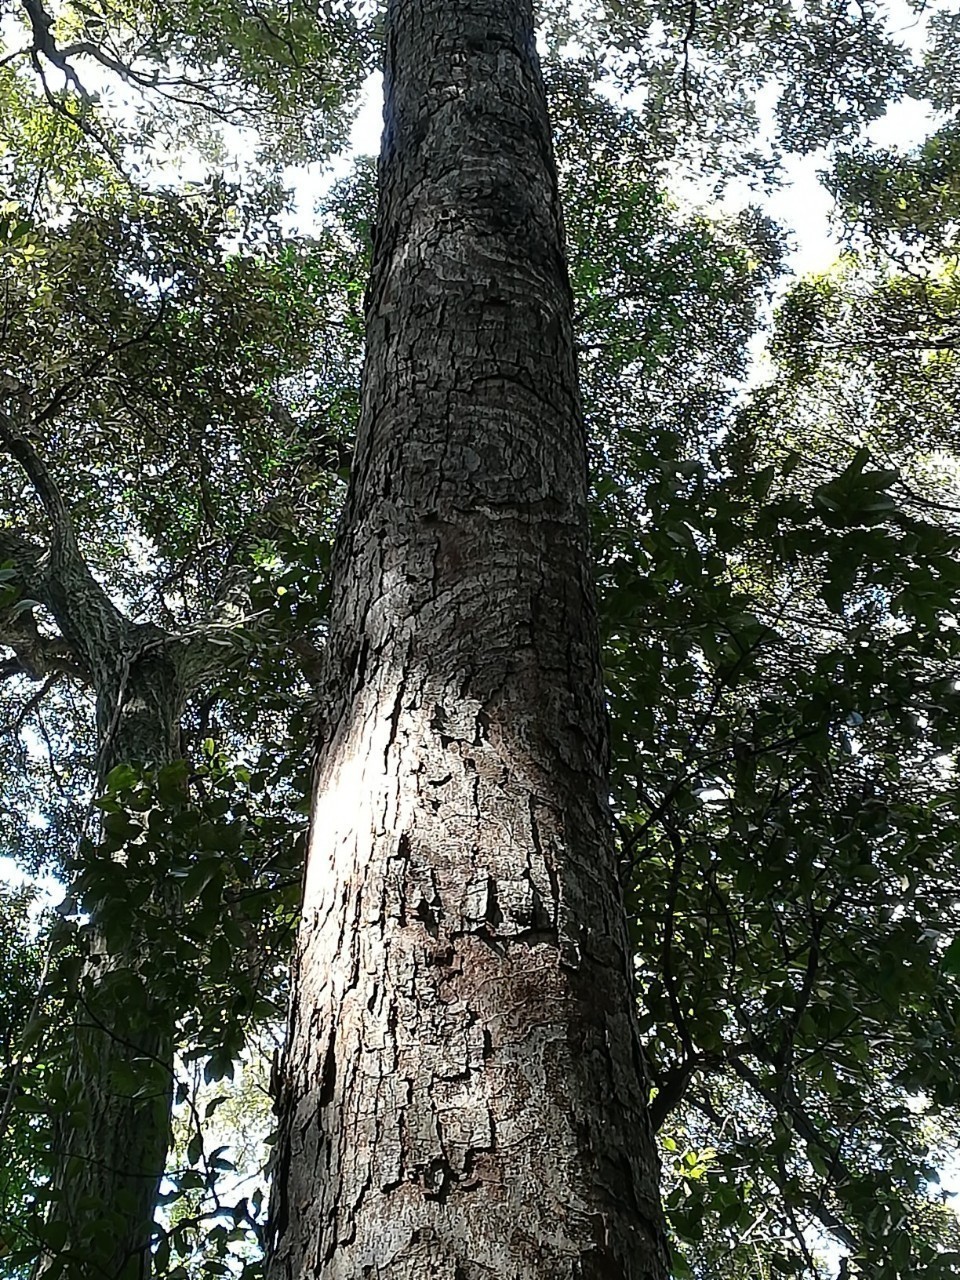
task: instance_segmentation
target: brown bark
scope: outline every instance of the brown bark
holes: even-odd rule
[[[367,307],[368,349],[356,459],[335,568],[326,723],[320,745],[289,1044],[282,1076],[270,1280],[421,1280],[660,1279],[668,1273],[624,925],[607,804],[605,720],[588,552],[585,455],[557,186],[528,0],[390,0],[380,209]]]

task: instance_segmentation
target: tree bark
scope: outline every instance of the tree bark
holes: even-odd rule
[[[149,943],[132,932],[121,949],[109,945],[95,910],[84,931],[85,962],[79,985],[66,1079],[68,1106],[55,1128],[48,1230],[60,1227],[64,1242],[39,1265],[42,1277],[55,1262],[65,1280],[149,1280],[154,1219],[169,1144],[173,1081],[173,1050],[178,1011],[152,989],[149,975],[142,975],[144,957],[149,958]],[[165,637],[154,629],[126,624],[112,664],[101,647],[98,660],[97,719],[100,766],[98,784],[117,763],[156,768],[179,757],[179,724],[185,692]],[[165,885],[155,889],[164,902]]]
[[[368,347],[356,457],[334,571],[327,714],[320,745],[288,1048],[279,1086],[280,1132],[272,1213],[271,1280],[482,1280],[663,1280],[668,1270],[625,930],[608,807],[606,730],[588,549],[585,453],[557,184],[529,0],[389,0],[378,228],[367,305]]]
[[[152,989],[143,959],[151,959],[149,943],[133,929],[120,945],[109,945],[102,914],[94,903],[80,941],[85,956],[72,1011],[74,1018],[50,1153],[49,1209],[36,1274],[74,1280],[149,1280],[154,1216],[169,1143],[174,1041],[179,1009]],[[0,619],[0,643],[14,648],[17,665],[34,675],[55,662],[88,681],[95,693],[98,755],[94,786],[99,787],[115,764],[156,768],[179,757],[179,726],[186,695],[212,665],[202,638],[173,637],[151,624],[133,624],[119,611],[93,575],[81,551],[69,509],[55,479],[31,440],[32,402],[23,387],[12,413],[0,402],[0,447],[22,468],[43,507],[50,533],[45,547],[16,531],[0,530],[0,554],[14,566],[20,590],[49,608],[63,639],[41,637],[31,608]],[[169,886],[158,883],[152,893],[161,905],[177,907]]]

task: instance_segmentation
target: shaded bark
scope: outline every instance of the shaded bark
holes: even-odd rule
[[[368,349],[356,460],[335,564],[326,719],[320,744],[289,1043],[279,1085],[281,1128],[272,1212],[271,1280],[417,1280],[660,1279],[668,1274],[625,929],[607,802],[605,721],[588,550],[585,453],[556,177],[528,0],[390,0],[380,207],[367,309]]]
[[[47,1236],[56,1243],[39,1262],[36,1272],[76,1280],[149,1280],[154,1216],[169,1144],[175,1036],[181,1008],[151,982],[158,961],[135,925],[119,944],[109,945],[101,908],[94,904],[81,938],[85,959],[76,995],[64,1094],[54,1130]],[[222,650],[199,628],[188,636],[173,635],[151,624],[133,624],[111,601],[82,556],[67,504],[29,436],[30,402],[22,395],[16,416],[0,409],[0,444],[28,476],[47,517],[49,538],[44,546],[16,531],[0,530],[0,556],[12,566],[28,608],[0,614],[0,643],[14,650],[6,672],[36,677],[61,670],[87,682],[96,696],[97,790],[117,763],[155,769],[180,757],[180,721],[187,694],[223,666]],[[180,906],[172,887],[158,882],[152,893],[154,905],[174,916]],[[59,638],[41,635],[29,600],[43,604],[56,621]],[[211,629],[222,633],[222,624],[214,619]]]
[[[121,946],[110,945],[95,909],[82,937],[85,959],[77,991],[66,1083],[68,1103],[55,1128],[48,1226],[59,1223],[64,1241],[60,1251],[40,1264],[41,1277],[55,1260],[69,1280],[146,1280],[150,1275],[154,1216],[169,1145],[175,1034],[179,1009],[153,989],[149,943],[134,927]],[[98,659],[97,719],[100,766],[98,783],[119,763],[157,767],[179,757],[179,723],[185,692],[175,660],[161,632],[126,624],[112,665],[101,650]],[[165,886],[158,883],[153,895],[162,906],[177,907]]]

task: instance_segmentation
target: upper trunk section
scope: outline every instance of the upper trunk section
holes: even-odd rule
[[[290,1041],[280,1100],[282,1121],[274,1209],[273,1280],[482,1280],[659,1280],[667,1274],[652,1146],[607,802],[605,724],[588,553],[585,458],[557,185],[527,0],[395,0],[389,5],[380,212],[367,308],[368,348],[356,461],[336,560],[329,656],[329,710],[320,751]]]
[[[142,767],[158,767],[180,757],[180,722],[188,692],[181,668],[183,660],[173,641],[152,624],[126,624],[120,645],[111,653],[102,647],[98,652],[96,667],[97,717],[97,736],[100,749],[100,772],[103,776],[116,764],[131,764]]]

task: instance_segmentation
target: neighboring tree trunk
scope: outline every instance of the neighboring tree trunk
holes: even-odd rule
[[[368,344],[361,425],[334,580],[327,715],[320,748],[289,1044],[279,1090],[281,1133],[276,1174],[270,1280],[662,1280],[668,1272],[624,920],[609,817],[604,709],[588,551],[585,456],[557,184],[528,0],[389,0],[379,222],[367,308]]]
[[[51,1199],[45,1229],[46,1250],[35,1271],[63,1280],[148,1280],[152,1267],[151,1246],[158,1193],[169,1145],[174,1043],[180,1009],[177,1000],[153,981],[161,962],[137,927],[134,911],[128,930],[110,930],[104,908],[94,902],[82,938],[84,961],[76,995],[69,1062],[51,1156]],[[202,626],[186,637],[167,634],[155,625],[131,623],[114,605],[92,575],[79,547],[69,512],[53,478],[21,423],[0,408],[0,446],[21,465],[43,506],[49,523],[49,543],[45,547],[13,530],[0,530],[0,557],[13,565],[24,596],[47,606],[62,633],[53,641],[39,630],[31,606],[0,619],[0,641],[17,655],[6,667],[39,678],[50,672],[67,672],[86,681],[96,693],[98,751],[97,788],[117,763],[155,769],[179,757],[179,723],[188,692],[213,677],[223,662],[221,649],[208,644]],[[154,906],[173,923],[180,905],[173,887],[161,881],[150,888]]]
[[[154,991],[143,960],[156,962],[134,926],[122,947],[110,946],[96,914],[84,930],[85,960],[79,986],[67,1082],[69,1103],[55,1136],[48,1228],[61,1248],[40,1265],[39,1276],[51,1269],[66,1280],[149,1280],[155,1210],[169,1145],[173,1082],[173,1053],[178,1010]],[[156,768],[179,757],[179,724],[185,692],[169,647],[159,630],[125,625],[114,663],[99,662],[96,669],[98,739],[101,765],[98,785],[117,764]],[[167,888],[157,885],[161,903]]]

